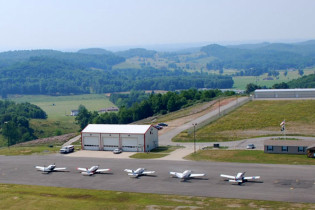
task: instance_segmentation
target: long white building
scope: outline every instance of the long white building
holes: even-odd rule
[[[105,151],[111,151],[117,148],[121,148],[123,151],[140,152],[147,152],[157,147],[158,147],[158,130],[150,125],[128,125],[106,124],[89,124],[81,133],[81,143],[82,149],[86,150]]]
[[[254,95],[255,99],[270,98],[315,98],[315,89],[313,88],[306,88],[304,89],[259,89],[255,90]]]

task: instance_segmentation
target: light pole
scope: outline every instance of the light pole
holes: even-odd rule
[[[196,144],[195,131],[195,126],[198,124],[196,123],[191,124],[194,126],[194,153],[196,153]]]
[[[8,130],[8,121],[5,121],[4,123],[6,127],[6,130]],[[7,138],[8,142],[7,145],[9,150],[9,136]]]

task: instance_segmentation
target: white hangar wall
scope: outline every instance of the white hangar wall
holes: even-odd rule
[[[123,125],[101,124],[89,124],[81,133],[81,141],[82,149],[86,150],[105,151],[111,151],[117,148],[121,148],[123,151],[140,152],[147,152],[157,147],[158,147],[158,130],[150,125]]]
[[[254,95],[254,96],[256,99],[265,98],[315,98],[315,89],[313,88],[308,88],[310,89],[304,88],[306,89],[259,89],[255,90]]]

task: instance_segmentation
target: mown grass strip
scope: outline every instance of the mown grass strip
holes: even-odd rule
[[[250,163],[273,164],[282,164],[303,165],[315,165],[315,159],[309,158],[305,155],[281,154],[267,154],[262,151],[254,150],[199,150],[196,154],[192,153],[184,158],[187,159],[197,161],[208,161],[229,162]]]
[[[161,146],[154,149],[147,153],[138,153],[131,156],[129,157],[131,158],[144,159],[148,159],[161,158],[166,156],[170,153],[176,150],[176,149],[183,148],[179,146]]]
[[[271,201],[263,201],[240,199],[210,198],[212,197],[199,197],[172,195],[167,195],[138,193],[120,192],[100,190],[77,189],[71,188],[50,187],[23,185],[10,184],[0,184],[0,209],[72,209],[174,209],[177,207],[181,209],[219,209],[234,208],[236,207],[242,209],[276,209],[280,208],[285,209],[293,209],[297,208],[302,209],[311,209],[314,204],[300,203],[295,203]]]
[[[196,131],[196,142],[218,142],[240,140],[240,139],[267,136],[282,135],[279,124],[285,119],[286,121],[286,135],[297,135],[310,136],[314,135],[315,119],[315,114],[314,110],[315,104],[315,100],[305,100],[293,101],[282,100],[278,101],[253,101],[246,104],[227,115],[211,123]],[[192,133],[188,133],[188,131],[184,131],[176,136],[172,141],[179,142],[192,142],[194,138]]]

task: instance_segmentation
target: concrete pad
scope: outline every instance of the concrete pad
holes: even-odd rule
[[[82,157],[99,158],[106,158],[123,159],[128,159],[129,157],[130,156],[136,153],[137,152],[123,152],[119,154],[113,154],[113,152],[111,151],[96,151],[84,150],[80,150],[66,155],[64,156],[71,157]]]

